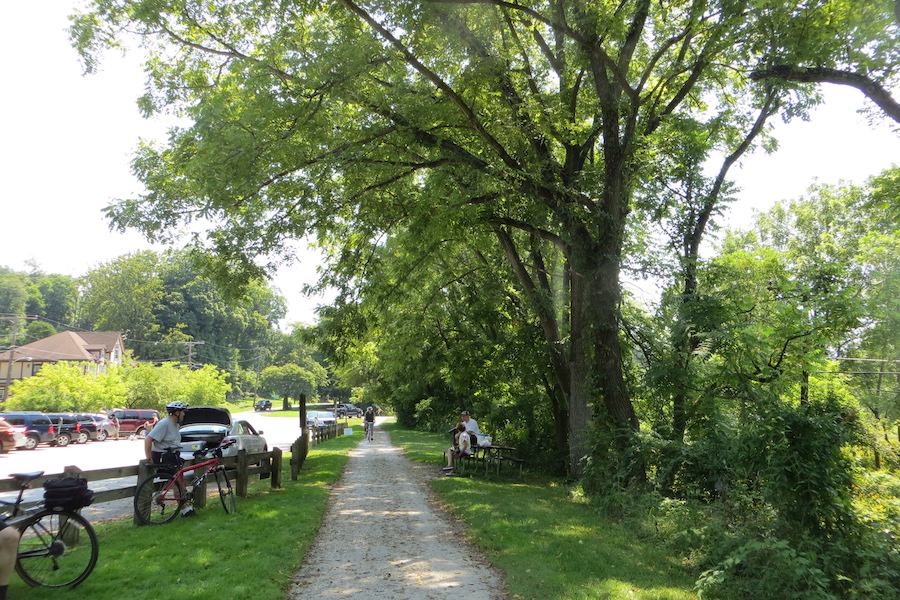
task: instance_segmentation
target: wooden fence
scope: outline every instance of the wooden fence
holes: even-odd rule
[[[66,467],[62,473],[46,474],[31,481],[31,488],[40,488],[46,480],[62,477],[75,476],[81,477],[90,482],[135,477],[134,483],[113,489],[95,490],[94,504],[134,497],[137,483],[152,473],[154,467],[146,460],[142,460],[135,466],[117,467],[87,471],[83,471],[76,466]],[[228,469],[230,477],[235,480],[235,493],[241,497],[248,497],[249,477],[256,474],[262,479],[270,478],[272,488],[281,488],[282,450],[277,447],[268,452],[249,454],[244,450],[239,450],[236,456],[221,459]],[[348,426],[345,420],[329,426],[311,430],[307,443],[314,445],[343,434],[344,428]],[[306,454],[302,450],[304,441],[302,436],[291,445],[292,452],[291,467],[292,479],[296,479]],[[206,480],[193,498],[194,506],[201,508],[207,503]],[[19,488],[13,479],[0,479],[0,492],[17,492]],[[26,508],[39,504],[42,500],[23,501],[21,506]],[[187,460],[184,465],[190,465],[207,459]]]
[[[221,459],[228,469],[230,477],[235,480],[235,493],[241,497],[247,497],[250,476],[259,475],[260,479],[270,478],[272,488],[281,488],[282,451],[279,447],[267,452],[250,454],[240,449],[236,455]],[[83,471],[75,466],[66,467],[62,473],[42,475],[32,481],[31,488],[40,488],[46,480],[62,477],[73,476],[81,477],[89,481],[101,481],[135,476],[134,484],[107,490],[95,490],[94,504],[134,497],[136,484],[153,471],[153,465],[146,460],[141,460],[137,466],[118,467],[87,471]],[[18,487],[14,479],[2,479],[0,483],[0,492],[18,491]],[[201,492],[194,495],[194,505],[201,509],[206,504],[205,480]],[[22,507],[29,507],[39,504],[43,500],[34,500],[22,503]],[[186,466],[207,459],[185,461]]]

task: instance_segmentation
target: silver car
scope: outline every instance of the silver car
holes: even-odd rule
[[[227,408],[213,407],[190,407],[185,412],[185,416],[180,429],[182,458],[191,459],[196,451],[217,446],[226,440],[233,439],[236,443],[223,451],[223,456],[232,456],[242,449],[250,453],[266,452],[268,448],[262,431],[257,431],[249,422],[242,420],[232,422],[230,413]]]
[[[333,412],[325,411],[307,411],[307,425],[311,427],[321,428],[335,424],[335,416]]]

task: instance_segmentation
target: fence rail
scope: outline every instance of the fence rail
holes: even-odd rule
[[[111,489],[95,490],[94,502],[95,504],[133,497],[136,489],[136,484],[153,471],[153,466],[148,460],[141,460],[139,465],[83,471],[76,466],[67,466],[62,473],[45,474],[31,482],[32,488],[38,488],[47,480],[61,477],[78,476],[89,481],[103,481],[136,476],[135,483]],[[236,482],[235,489],[238,496],[243,497],[248,496],[249,479],[251,475],[259,475],[260,479],[270,478],[273,489],[281,486],[282,451],[279,447],[267,452],[250,454],[243,450],[239,450],[236,456],[227,457],[221,460],[229,470],[229,474]],[[0,484],[0,492],[19,491],[18,484],[12,479],[1,479]],[[199,494],[194,501],[198,507],[202,507],[206,500],[205,494]],[[43,500],[33,500],[21,503],[24,508],[38,505]],[[186,466],[206,459],[192,460],[185,461]]]

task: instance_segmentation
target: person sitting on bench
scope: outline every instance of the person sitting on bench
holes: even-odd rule
[[[456,439],[456,444],[448,449],[447,454],[448,465],[442,469],[447,474],[455,474],[456,459],[466,457],[471,455],[471,446],[470,437],[466,429],[466,425],[460,421],[456,428],[458,433]]]
[[[478,423],[471,417],[468,411],[461,411],[461,420],[465,427],[466,432],[469,434],[471,444],[474,445],[478,442],[476,436],[481,434]]]

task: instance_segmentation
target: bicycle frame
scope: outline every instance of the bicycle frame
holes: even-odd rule
[[[184,467],[177,471],[159,493],[165,499],[179,502],[192,499],[192,495],[193,489],[200,485],[211,472],[218,466],[223,464],[216,455],[212,459]],[[185,482],[185,478],[186,474],[205,467],[209,467],[202,474],[195,477],[190,483],[191,491],[188,491]],[[174,489],[178,490],[178,482],[182,482],[182,488],[186,490],[184,496],[170,494]]]

